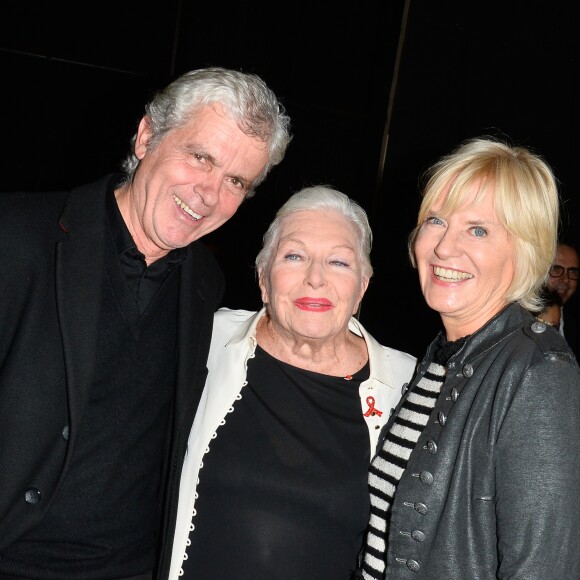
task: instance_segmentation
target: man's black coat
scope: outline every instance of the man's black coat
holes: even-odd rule
[[[78,426],[82,423],[93,375],[107,229],[105,198],[110,175],[98,181],[68,192],[0,194],[0,552],[30,530],[43,518],[67,473],[75,447]],[[190,429],[206,377],[206,364],[214,313],[223,295],[223,275],[210,251],[200,241],[190,245],[191,256],[180,268],[179,311],[177,338],[177,362],[170,446],[167,454],[163,544],[172,536],[181,468]]]

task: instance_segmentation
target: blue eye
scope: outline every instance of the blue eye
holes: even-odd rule
[[[486,236],[487,232],[484,227],[477,226],[472,229],[473,233],[476,237],[482,237]]]

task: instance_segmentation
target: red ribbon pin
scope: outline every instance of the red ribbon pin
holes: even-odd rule
[[[375,401],[374,397],[370,396],[365,399],[369,408],[368,409],[364,414],[365,417],[372,416],[370,415],[375,415],[382,416],[383,412],[375,408]]]

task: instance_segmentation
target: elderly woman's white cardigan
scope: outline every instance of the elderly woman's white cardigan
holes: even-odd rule
[[[219,435],[219,426],[226,422],[228,413],[234,410],[235,401],[241,398],[241,392],[246,383],[247,361],[254,356],[256,345],[256,330],[258,322],[265,314],[264,308],[258,312],[222,308],[215,315],[212,338],[208,361],[208,376],[189,438],[188,446],[182,471],[179,495],[179,502],[170,573],[170,580],[179,578],[191,524],[195,525],[195,511],[196,487],[203,463],[203,454],[210,452],[212,439]],[[416,365],[416,358],[403,352],[380,345],[355,318],[350,318],[349,329],[366,340],[370,363],[370,377],[360,385],[361,409],[369,430],[369,441],[370,457],[374,454],[380,430],[401,397],[403,385],[410,381]]]

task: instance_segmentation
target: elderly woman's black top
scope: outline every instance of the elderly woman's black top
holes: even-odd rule
[[[362,415],[358,390],[360,383],[369,376],[368,364],[349,380],[303,370],[277,360],[258,347],[255,356],[248,364],[248,383],[211,445],[211,452],[205,455],[197,492],[195,526],[189,537],[188,559],[183,563],[185,580],[256,580],[260,579],[293,580],[348,580],[355,567],[369,513],[367,474],[369,459],[369,434]]]

